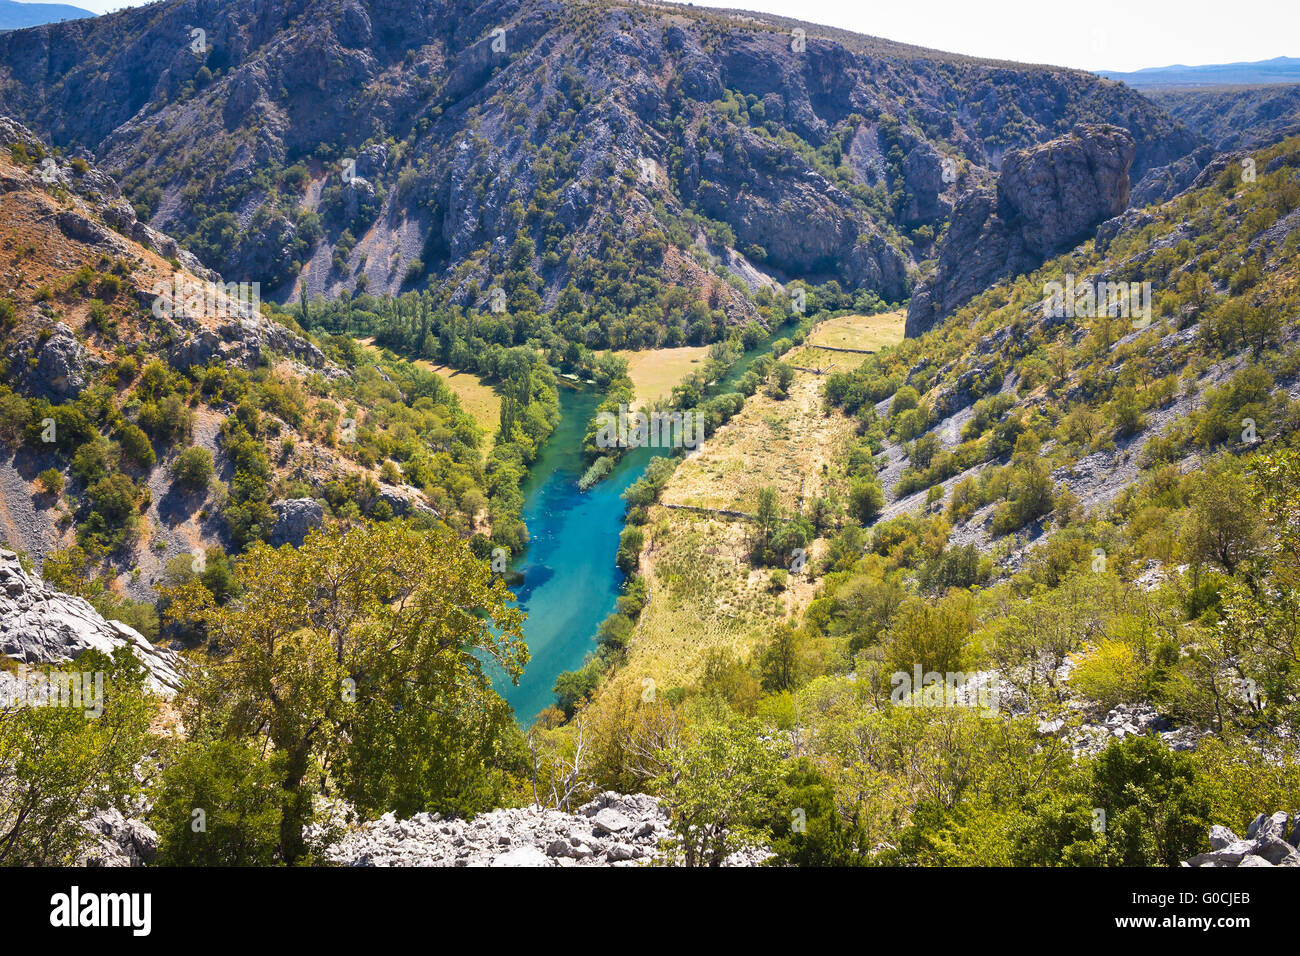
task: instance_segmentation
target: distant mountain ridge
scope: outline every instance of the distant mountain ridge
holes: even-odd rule
[[[0,0],[0,31],[21,29],[68,20],[95,17],[95,13],[68,4],[25,3],[12,0]]]
[[[1236,86],[1174,89],[1150,88],[1146,94],[1171,115],[1205,138],[1214,149],[1221,151],[1265,145],[1300,131],[1300,85],[1273,84],[1260,86]]]
[[[1098,71],[1100,75],[1109,79],[1123,82],[1132,87],[1209,87],[1229,85],[1250,85],[1300,82],[1300,58],[1280,56],[1269,60],[1190,66],[1181,64],[1143,69],[1132,72]]]

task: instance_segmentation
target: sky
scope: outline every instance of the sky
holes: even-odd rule
[[[1237,3],[1217,0],[897,0],[696,0],[696,6],[729,7],[769,12],[893,40],[974,56],[1104,71],[1125,71],[1176,64],[1195,65],[1269,59],[1279,56],[1300,56],[1300,0],[1247,0]],[[114,0],[65,0],[98,13],[140,4]]]

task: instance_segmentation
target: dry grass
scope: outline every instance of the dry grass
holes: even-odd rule
[[[680,511],[660,506],[652,507],[640,567],[650,587],[650,598],[627,649],[627,658],[602,691],[639,685],[650,677],[661,690],[697,683],[710,651],[724,649],[744,659],[768,640],[778,622],[796,618],[812,599],[819,582],[809,574],[790,575],[785,589],[773,589],[773,569],[753,567],[749,560],[750,524],[744,520]],[[847,478],[834,460],[845,461],[844,447],[854,434],[853,423],[838,413],[821,411],[821,377],[799,372],[787,400],[777,401],[761,393],[748,401],[742,411],[679,466],[663,492],[663,503],[753,512],[760,487],[775,485],[785,512],[804,507],[810,497],[830,493],[845,497]],[[811,545],[808,566],[815,567],[827,544],[820,539]]]
[[[643,569],[651,585],[651,599],[643,612],[625,662],[610,684],[616,688],[629,681],[638,686],[648,676],[663,690],[696,682],[709,651],[723,648],[743,657],[769,634],[772,623],[783,615],[782,596],[770,591],[770,572],[751,570],[747,555],[747,523],[655,508],[643,555]]]
[[[759,489],[770,484],[777,489],[781,506],[788,511],[802,508],[810,499],[838,489],[843,494],[844,480],[842,447],[854,430],[853,422],[839,414],[823,414],[821,389],[824,379],[810,374],[797,373],[788,398],[777,401],[761,391],[747,401],[743,409],[680,467],[664,489],[663,503],[754,512]]]
[[[872,316],[844,316],[827,320],[815,327],[805,345],[786,354],[785,359],[795,365],[827,371],[852,371],[869,358],[867,353],[835,351],[818,346],[830,346],[836,348],[865,349],[874,352],[902,341],[906,312],[900,311]]]
[[[628,360],[629,374],[634,386],[636,407],[648,406],[661,399],[670,399],[672,388],[689,373],[704,363],[709,351],[708,346],[685,346],[673,348],[615,351],[615,356]]]
[[[476,375],[440,364],[435,365],[423,359],[414,361],[415,366],[437,373],[459,398],[463,409],[490,435],[500,426],[500,396]]]
[[[811,344],[835,347],[877,351],[884,347],[898,344],[903,338],[906,310],[897,311],[869,316],[855,315],[837,317],[823,321],[815,327],[809,339]]]

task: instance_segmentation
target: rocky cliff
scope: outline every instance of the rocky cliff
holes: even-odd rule
[[[1102,222],[1120,214],[1128,207],[1131,169],[1136,143],[1126,130],[1105,125],[1079,125],[1063,137],[1034,148],[1011,153],[1005,158],[995,187],[979,187],[963,195],[955,208],[934,275],[918,288],[907,309],[906,336],[918,336],[954,310],[997,281],[1033,270],[1049,257],[1078,243]]]
[[[12,660],[28,665],[59,664],[72,661],[83,652],[93,649],[109,654],[126,645],[149,672],[150,687],[157,692],[169,695],[179,688],[182,680],[182,662],[174,651],[152,645],[135,630],[117,621],[106,621],[85,599],[59,592],[23,569],[16,553],[0,549],[0,652]],[[12,679],[6,672],[0,672],[0,677]]]
[[[0,109],[10,110],[65,149],[87,149],[120,174],[137,211],[229,277],[261,281],[284,297],[359,289],[388,292],[443,278],[452,301],[477,304],[493,281],[512,289],[512,311],[538,304],[516,289],[521,283],[549,307],[566,287],[599,295],[606,260],[625,261],[645,236],[666,235],[661,274],[738,320],[752,313],[732,284],[831,278],[899,300],[963,185],[982,180],[1009,151],[1046,142],[1078,122],[1109,121],[1133,131],[1135,174],[1173,162],[1199,145],[1199,139],[1128,88],[1079,71],[975,60],[759,14],[728,14],[610,2],[566,4],[537,0],[485,7],[465,0],[400,3],[384,0],[168,1],[99,18],[0,36]],[[519,235],[532,241],[524,262],[505,261]]]

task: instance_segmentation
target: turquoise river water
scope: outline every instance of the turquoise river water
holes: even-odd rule
[[[560,421],[533,465],[523,487],[525,504],[522,516],[530,533],[529,547],[514,563],[523,580],[513,587],[518,607],[527,614],[523,630],[532,656],[518,685],[513,687],[498,671],[495,685],[521,722],[528,725],[540,711],[554,702],[553,685],[558,674],[581,667],[586,654],[596,648],[595,635],[602,620],[614,611],[625,578],[614,562],[625,515],[624,491],[643,475],[651,459],[669,450],[642,448],[628,451],[610,475],[583,494],[577,484],[585,469],[581,448],[586,428],[600,402],[602,395],[586,387],[571,387],[562,381],[559,393]],[[791,333],[798,323],[783,325],[741,359],[711,391],[715,394],[728,390],[775,339]]]

